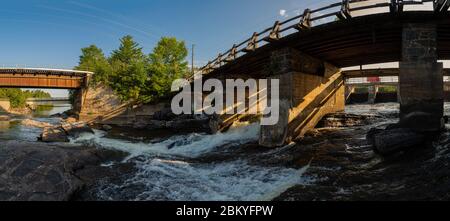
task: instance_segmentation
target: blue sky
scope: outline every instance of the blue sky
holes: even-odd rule
[[[91,44],[95,44],[104,50],[107,55],[118,46],[118,39],[127,34],[134,36],[148,54],[161,36],[173,36],[186,41],[186,45],[196,44],[197,63],[201,64],[215,56],[220,52],[230,48],[233,43],[237,43],[247,38],[255,31],[259,31],[273,24],[274,20],[281,20],[288,16],[292,16],[307,7],[315,7],[329,3],[330,0],[153,0],[2,0],[0,4],[0,26],[1,30],[0,39],[0,66],[14,66],[64,68],[73,68],[77,63],[81,48]]]

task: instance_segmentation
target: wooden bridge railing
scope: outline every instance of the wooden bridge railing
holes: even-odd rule
[[[260,32],[255,32],[251,37],[240,43],[235,45],[229,50],[224,53],[222,53],[216,58],[203,67],[201,69],[202,74],[206,74],[216,69],[221,67],[226,63],[232,62],[237,58],[246,53],[249,53],[254,51],[263,45],[277,41],[282,38],[282,34],[292,30],[303,31],[311,28],[313,23],[329,18],[333,18],[341,20],[352,19],[352,13],[370,9],[385,8],[389,8],[390,13],[400,13],[404,11],[404,6],[413,5],[422,5],[431,2],[433,3],[433,10],[437,13],[447,12],[450,6],[450,0],[423,0],[419,1],[409,0],[391,0],[384,3],[376,3],[360,6],[352,7],[352,4],[357,3],[369,3],[374,0],[343,0],[340,2],[336,3],[313,10],[309,9],[306,9],[303,14],[293,17],[281,22],[280,21],[276,21],[273,27],[270,27]]]

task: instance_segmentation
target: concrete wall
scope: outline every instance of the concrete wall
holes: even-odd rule
[[[443,118],[444,98],[443,75],[443,64],[437,61],[437,29],[435,24],[408,24],[403,27],[402,56],[402,60],[400,63],[400,73],[399,77],[400,93],[400,123],[406,127],[422,131],[439,131],[444,127]]]
[[[9,111],[11,107],[10,102],[8,99],[0,99],[0,112],[7,112]]]
[[[330,113],[344,111],[345,107],[345,90],[343,77],[339,69],[328,63],[311,57],[294,49],[286,48],[272,53],[271,70],[273,77],[280,79],[280,120],[278,124],[273,126],[262,126],[260,140],[260,144],[264,146],[273,147],[284,145],[293,139],[303,136],[308,131],[314,128],[317,124],[325,115]]]

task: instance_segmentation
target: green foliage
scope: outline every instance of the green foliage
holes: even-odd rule
[[[123,101],[133,100],[150,101],[167,95],[170,91],[173,80],[187,77],[188,71],[188,66],[186,59],[188,53],[184,41],[179,41],[175,38],[163,37],[158,43],[150,55],[146,56],[138,43],[136,43],[130,35],[123,37],[120,41],[121,43],[118,49],[114,50],[109,58],[106,58],[101,49],[93,45],[82,49],[79,64],[76,68],[78,70],[85,70],[95,72],[93,79],[94,83],[103,83],[111,87]]]
[[[112,71],[111,67],[102,50],[95,45],[91,45],[91,46],[81,49],[82,53],[80,57],[79,65],[75,69],[77,70],[90,71],[95,73],[92,78],[93,83],[105,82],[105,83],[109,82]]]
[[[148,77],[146,69],[146,62],[147,60],[139,44],[135,42],[131,36],[126,36],[121,39],[121,44],[119,48],[113,52],[109,60],[112,67],[113,72],[110,85],[121,98],[123,100],[136,100],[140,97],[141,93],[145,88]]]
[[[379,92],[384,93],[396,93],[397,91],[397,87],[395,86],[381,86],[383,87],[379,87]]]
[[[157,97],[161,97],[165,95],[170,92],[171,85],[174,80],[187,77],[188,71],[188,63],[185,61],[188,54],[188,51],[183,41],[179,41],[175,38],[163,37],[158,43],[151,54],[149,56],[150,62],[149,66],[151,85],[153,92]]]
[[[16,108],[21,108],[26,106],[26,100],[29,98],[50,98],[51,96],[49,93],[38,90],[32,91],[25,90],[27,91],[22,91],[21,89],[13,88],[0,88],[0,98],[5,98],[10,100],[11,106],[11,107]]]

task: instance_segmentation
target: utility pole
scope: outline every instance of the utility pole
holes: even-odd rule
[[[192,52],[191,59],[192,59],[191,62],[192,70],[191,68],[192,76],[193,78],[195,73],[194,66],[194,56],[195,44],[192,44],[191,54]]]

